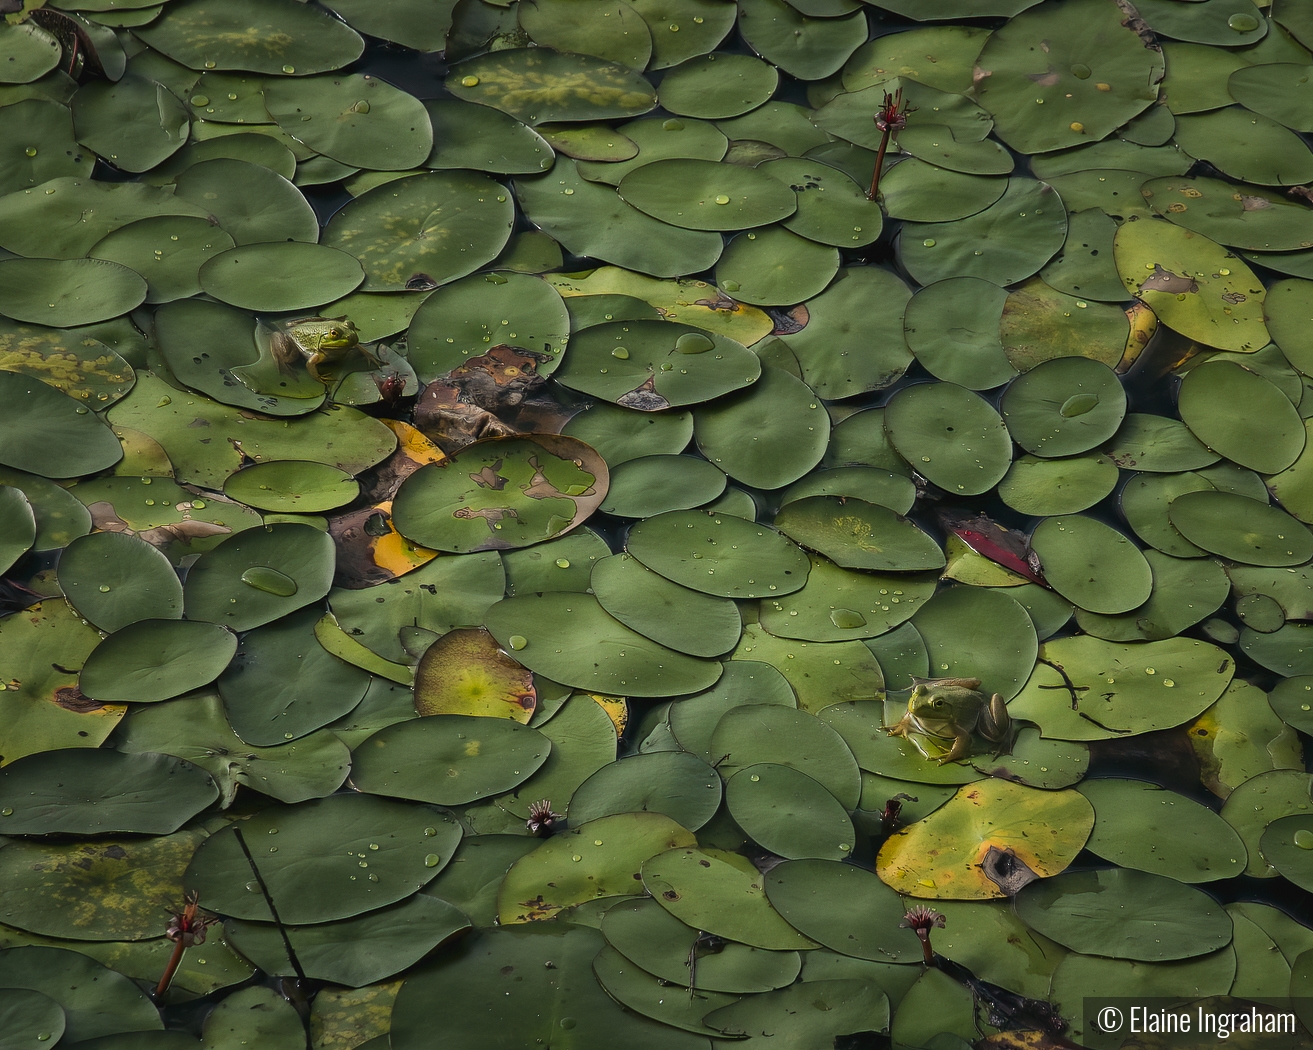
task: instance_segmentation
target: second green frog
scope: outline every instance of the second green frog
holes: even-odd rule
[[[978,691],[981,681],[973,678],[913,679],[914,685],[903,719],[884,730],[890,735],[908,737],[914,733],[952,743],[948,752],[937,759],[940,765],[969,756],[972,736],[976,734],[995,746],[996,753],[1005,750],[1011,745],[1012,723],[1004,699],[996,692],[989,697]]]

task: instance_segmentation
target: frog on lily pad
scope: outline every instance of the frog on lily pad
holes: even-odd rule
[[[981,681],[975,678],[953,678],[929,679],[913,678],[914,684],[904,717],[894,725],[884,727],[887,734],[909,738],[928,759],[934,757],[913,734],[951,743],[949,750],[937,758],[940,765],[966,757],[970,754],[973,734],[995,746],[995,754],[1011,748],[1013,726],[1004,700],[997,692],[988,697],[978,691]]]
[[[359,332],[354,323],[345,317],[335,318],[309,317],[293,321],[275,331],[271,339],[271,348],[281,370],[289,373],[301,361],[312,378],[326,385],[331,381],[319,374],[319,366],[341,362],[352,350],[358,350],[376,367],[383,367],[376,354],[359,341]]]

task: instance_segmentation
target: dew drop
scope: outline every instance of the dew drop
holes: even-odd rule
[[[467,75],[461,79],[461,84],[466,87],[473,87],[478,85],[480,81],[478,77],[473,75]]]
[[[923,240],[923,246],[928,247],[932,247],[936,245],[936,240],[932,238],[927,238]]]
[[[426,867],[435,867],[439,864],[441,859],[439,855],[430,853],[424,857],[424,863]]]
[[[265,566],[252,566],[241,574],[240,581],[257,590],[283,597],[289,597],[297,593],[298,587],[296,581],[278,570]]]
[[[524,636],[518,635],[512,635],[508,640],[511,649],[518,651],[524,649],[528,645],[528,641]]]
[[[1294,833],[1293,841],[1296,846],[1305,850],[1313,850],[1313,832],[1306,829],[1300,829]]]
[[[1229,28],[1238,33],[1250,32],[1258,28],[1259,23],[1252,15],[1241,13],[1237,13],[1231,15],[1228,19],[1227,24]]]
[[[682,335],[675,341],[675,351],[685,355],[692,355],[704,353],[714,348],[714,341],[704,334],[688,332]]]
[[[564,569],[568,569],[571,564],[569,560],[565,558],[559,558],[554,562],[558,568]]]
[[[862,614],[854,610],[842,608],[832,610],[830,614],[830,619],[834,626],[843,629],[854,629],[864,626],[868,623]]]
[[[97,589],[102,593],[107,593],[111,590],[110,586],[106,585],[102,585]]]

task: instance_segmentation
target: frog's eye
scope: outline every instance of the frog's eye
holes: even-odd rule
[[[341,330],[337,328],[332,328],[329,332],[330,336],[335,338],[341,336]]]
[[[945,706],[945,701],[941,698],[936,698],[934,701],[934,707],[941,708]]]

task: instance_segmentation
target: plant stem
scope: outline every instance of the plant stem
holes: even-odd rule
[[[185,949],[181,936],[175,943],[170,959],[155,991],[155,998],[158,999],[163,996],[169,987],[183,956]]]
[[[868,201],[874,202],[877,198],[877,192],[884,159],[891,134],[891,129],[885,129],[883,132],[874,167],[871,185],[867,197]]]

